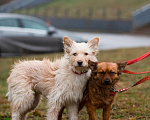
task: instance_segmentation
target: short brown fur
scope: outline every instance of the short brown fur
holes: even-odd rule
[[[102,108],[103,110],[103,120],[109,120],[110,116],[110,112],[115,96],[111,95],[110,93],[110,89],[113,88],[115,89],[117,83],[120,78],[119,76],[125,67],[126,65],[126,63],[120,63],[104,62],[100,63],[94,62],[89,61],[89,66],[91,69],[92,70],[91,77],[88,82],[86,90],[85,89],[83,100],[81,104],[80,105],[80,110],[84,105],[88,108],[87,109],[89,116],[89,120],[97,120],[96,113],[96,109],[98,109]],[[110,84],[109,85],[105,85],[105,80],[108,79],[110,80]]]

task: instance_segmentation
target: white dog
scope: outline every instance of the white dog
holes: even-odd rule
[[[12,112],[12,120],[24,120],[27,113],[35,109],[38,104],[40,100],[41,94],[47,98],[47,120],[57,120],[58,114],[62,106],[64,106],[67,108],[69,117],[70,120],[78,120],[78,104],[82,98],[83,93],[86,84],[91,72],[88,67],[88,60],[97,61],[95,56],[97,52],[97,48],[99,40],[99,38],[96,38],[87,43],[77,43],[71,40],[67,37],[64,37],[63,43],[64,43],[65,54],[63,58],[59,59],[54,62],[50,62],[50,61],[45,59],[42,61],[35,60],[29,61],[23,61],[15,64],[7,81],[8,83],[8,88],[9,92],[7,94],[8,98],[11,102]]]

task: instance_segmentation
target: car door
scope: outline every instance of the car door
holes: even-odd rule
[[[27,32],[26,34],[21,26],[20,26],[17,18],[3,18],[1,19],[0,20],[0,35],[3,36],[26,36],[27,34]]]
[[[47,36],[48,34],[48,27],[41,24],[36,21],[31,20],[27,19],[20,19],[21,22],[25,32],[30,36]]]
[[[26,32],[28,35],[28,37],[23,37],[22,41],[21,39],[18,41],[23,43],[22,49],[23,48],[25,50],[27,50],[31,52],[34,51],[38,51],[38,52],[42,51],[41,52],[45,50],[43,49],[47,49],[45,48],[49,46],[50,48],[51,46],[51,44],[48,44],[54,42],[54,43],[56,42],[51,40],[53,39],[49,39],[48,32],[48,27],[43,25],[36,21],[31,19],[21,18],[19,19],[22,27],[23,27],[25,33]],[[15,39],[17,40],[16,37]]]

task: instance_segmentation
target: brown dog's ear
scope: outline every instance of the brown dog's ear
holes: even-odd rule
[[[125,63],[117,63],[118,67],[118,74],[120,75],[123,71],[127,64],[127,62],[123,62]]]
[[[92,71],[97,69],[97,66],[98,62],[94,62],[89,60],[88,63],[89,67]]]
[[[64,49],[66,53],[70,53],[70,49],[73,43],[73,42],[69,37],[65,36],[63,39]]]

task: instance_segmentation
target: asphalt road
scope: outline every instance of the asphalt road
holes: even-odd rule
[[[75,33],[79,38],[79,36],[85,39],[90,40],[94,38],[95,37],[99,37],[100,39],[99,45],[98,49],[101,50],[108,50],[122,48],[127,48],[144,47],[150,47],[150,36],[136,35],[121,34],[117,34],[103,33],[97,33],[81,32],[77,32]]]

